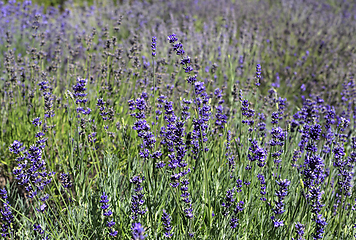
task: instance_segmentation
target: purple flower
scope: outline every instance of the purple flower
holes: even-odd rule
[[[257,164],[259,167],[263,167],[266,164],[265,161],[267,157],[267,151],[260,147],[258,145],[257,141],[255,140],[250,139],[251,146],[249,148],[249,152],[247,158],[248,156],[249,161],[253,162],[257,160],[258,161]]]
[[[105,193],[106,192],[104,192],[101,197],[100,203],[102,203],[102,204],[101,208],[105,211],[104,214],[106,211],[109,207],[109,205],[107,203],[109,202],[108,197]]]
[[[156,55],[156,41],[157,39],[154,35],[152,38],[151,48],[152,50],[152,56],[155,57]]]
[[[142,240],[146,238],[147,236],[148,235],[144,235],[144,231],[145,232],[141,224],[141,223],[137,222],[139,223],[133,223],[131,228],[132,232],[133,239],[136,240]]]
[[[111,210],[109,208],[108,210],[109,206],[107,203],[109,202],[108,196],[107,196],[104,191],[103,194],[101,196],[100,204],[101,202],[102,204],[101,208],[104,210],[103,215],[106,217],[108,217],[112,215],[113,214]],[[113,229],[113,227],[115,224],[116,223],[112,220],[108,221],[107,221],[106,225],[109,229],[109,235],[112,236],[116,236],[118,232]]]
[[[259,179],[261,187],[260,187],[261,189],[260,194],[263,196],[259,199],[262,201],[266,201],[267,200],[264,196],[266,193],[266,182],[265,178],[263,174],[258,174],[257,177]]]
[[[178,41],[178,37],[177,39],[176,34],[172,33],[174,34],[168,36],[168,39],[170,43],[176,43],[174,42]]]
[[[234,188],[232,189],[227,190],[225,198],[225,201],[220,205],[225,208],[223,211],[224,216],[227,216],[229,214],[229,210],[231,206],[232,206],[236,199],[235,199],[233,195],[235,190]]]
[[[131,202],[132,219],[135,220],[137,220],[140,215],[144,215],[146,212],[146,210],[141,208],[144,203],[144,195],[142,192],[143,189],[142,184],[143,180],[144,182],[144,177],[141,178],[140,176],[135,176],[129,181],[135,185],[134,188],[134,192],[136,192],[132,195]]]
[[[15,140],[11,145],[9,148],[9,151],[15,154],[20,154],[25,148],[24,146],[23,148],[23,143],[19,142],[20,141]]]
[[[298,222],[299,223],[295,223],[295,230],[298,236],[298,239],[301,239],[299,240],[303,239],[304,232],[305,230],[305,226],[302,224]]]
[[[273,219],[273,223],[275,228],[277,228],[283,226],[284,226],[284,224],[283,220]]]
[[[72,185],[72,183],[71,183],[69,175],[65,173],[61,173],[60,175],[60,179],[64,188],[70,188]]]
[[[279,113],[277,112],[273,112],[271,117],[272,119],[271,123],[275,125],[277,125],[279,121]]]
[[[13,172],[17,181],[19,185],[22,185],[27,192],[27,197],[32,198],[36,196],[40,192],[44,190],[45,186],[49,184],[52,180],[51,178],[56,172],[52,172],[48,173],[46,167],[46,162],[42,158],[42,153],[45,145],[40,145],[44,141],[37,141],[35,145],[30,146],[27,151],[21,144],[14,144],[17,145],[9,148],[13,149],[15,148],[18,153],[18,146],[21,146],[22,155],[16,158],[18,165],[14,168]]]
[[[169,238],[173,236],[173,233],[170,232],[172,228],[171,225],[171,218],[169,214],[163,209],[162,219],[161,217],[164,227],[165,230],[164,235],[165,237]]]
[[[34,124],[37,128],[37,126],[41,126],[42,122],[39,117],[34,119],[33,118],[32,124]]]
[[[316,222],[315,233],[313,235],[314,239],[321,239],[323,238],[324,228],[327,224],[325,220],[321,214],[317,214],[314,220]]]
[[[217,112],[215,116],[216,119],[215,124],[218,128],[223,129],[224,129],[226,122],[227,124],[227,119],[228,119],[226,115],[223,113],[223,109],[222,105],[218,105],[220,106],[216,107]]]
[[[261,66],[262,65],[258,64],[256,66],[256,81],[255,85],[258,86],[260,86],[261,72]]]
[[[286,179],[278,181],[276,181],[276,182],[280,189],[276,190],[275,195],[277,196],[277,200],[274,201],[275,205],[273,209],[272,209],[275,215],[280,215],[284,213],[285,212],[284,207],[284,202],[283,202],[288,193],[288,186],[290,185],[290,181],[289,181]],[[275,227],[277,228],[284,225],[283,222],[283,221],[276,219],[275,216],[272,216],[272,219]]]
[[[318,124],[314,124],[316,125],[311,126],[309,135],[312,140],[316,141],[320,139],[320,135],[322,130],[320,125]]]
[[[189,76],[187,77],[187,81],[188,83],[193,85],[193,83],[194,85],[197,80],[197,76],[195,75],[193,76]]]
[[[1,212],[0,219],[2,223],[1,232],[2,230],[2,237],[12,236],[13,231],[12,226],[12,224],[14,217],[12,213],[10,203],[9,203],[6,189],[4,188],[5,189],[0,189],[0,193],[1,197],[3,200],[2,208],[0,212]]]
[[[191,63],[190,57],[188,56],[183,58],[182,57],[180,64],[183,65],[187,65]]]
[[[188,73],[194,70],[193,69],[191,66],[186,66],[188,67],[183,67],[183,68],[185,71],[185,73]]]
[[[111,228],[110,227],[109,234],[110,236],[115,237],[118,233],[119,232],[115,230]]]
[[[37,232],[42,235],[43,233],[44,235],[44,230],[43,230],[41,225],[39,224],[34,224],[33,227],[34,227],[34,231]]]

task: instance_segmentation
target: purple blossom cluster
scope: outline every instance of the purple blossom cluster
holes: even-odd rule
[[[175,114],[173,107],[173,103],[169,101],[164,101],[164,118],[167,123],[167,127],[161,127],[160,134],[162,138],[161,145],[165,146],[169,152],[168,156],[170,160],[168,166],[171,172],[170,180],[171,180],[170,186],[177,189],[180,185],[181,196],[182,200],[186,206],[184,207],[185,216],[190,219],[193,217],[193,211],[191,203],[190,194],[188,191],[189,180],[186,175],[192,170],[186,166],[188,165],[185,159],[188,147],[184,141],[185,125],[185,120],[179,119]]]
[[[109,209],[110,205],[108,204],[109,200],[107,194],[106,196],[105,191],[101,196],[100,204],[101,202],[102,204],[101,209],[104,210],[103,214],[105,218],[109,217],[113,214],[111,210]],[[114,230],[113,227],[115,224],[116,223],[112,220],[108,220],[106,224],[106,225],[109,229],[109,234],[110,236],[115,237],[118,233],[118,231]]]
[[[247,156],[248,159],[251,163],[257,161],[257,165],[262,168],[263,167],[265,166],[267,157],[267,151],[261,147],[258,146],[258,142],[255,140],[251,139],[249,140],[251,144],[249,148],[249,152]],[[246,168],[246,170],[250,170],[252,167],[252,166],[248,164]]]
[[[87,107],[86,110],[83,106],[87,103],[88,99],[86,98],[87,94],[85,91],[87,90],[86,86],[87,82],[87,79],[85,79],[77,78],[77,83],[72,87],[74,94],[73,94],[75,101],[75,102],[78,106],[76,110],[78,114],[81,113],[85,115],[89,115],[91,113],[91,109]]]
[[[274,227],[278,228],[279,227],[284,225],[283,220],[281,220],[277,217],[279,216],[285,212],[284,205],[284,200],[288,193],[288,188],[291,182],[286,179],[283,180],[277,181],[276,182],[280,189],[275,192],[276,197],[277,195],[277,199],[274,203],[275,205],[273,209],[273,213],[276,214],[270,218],[273,220]]]
[[[261,189],[260,194],[263,196],[259,199],[262,201],[266,201],[267,200],[265,196],[266,194],[266,180],[263,174],[258,174],[257,177],[259,179],[261,187],[259,188]]]
[[[194,158],[198,158],[197,157],[200,151],[208,152],[209,148],[206,145],[208,141],[207,133],[208,131],[209,125],[208,123],[211,117],[211,107],[209,103],[209,97],[207,93],[203,82],[195,82],[194,90],[196,97],[194,101],[198,113],[196,117],[192,119],[193,124],[192,139],[192,151]]]
[[[152,42],[151,46],[152,52],[152,56],[155,57],[156,55],[156,43],[157,39],[154,35],[154,37],[152,37]]]
[[[21,146],[24,145],[18,141],[14,141],[9,150],[15,154],[19,155],[16,159],[17,163],[18,161],[17,167],[14,168],[13,173],[19,185],[23,186],[26,191],[29,198],[34,198],[39,192],[43,191],[46,186],[52,181],[52,177],[56,172],[47,172],[46,163],[44,159],[42,159],[42,152],[44,148],[44,145],[37,145],[39,144],[43,144],[43,142],[38,140],[36,144],[31,146],[26,150],[26,148]]]
[[[226,140],[227,140],[225,150],[226,150],[225,157],[226,157],[228,161],[227,163],[229,167],[230,173],[230,178],[234,177],[232,175],[232,174],[234,171],[236,166],[235,157],[232,152],[231,143],[232,138],[230,129],[227,131]]]
[[[132,128],[138,133],[138,137],[140,137],[143,142],[140,147],[141,149],[139,154],[142,158],[146,160],[151,157],[155,159],[159,158],[161,155],[160,151],[152,152],[156,143],[156,139],[155,135],[151,131],[151,126],[147,123],[146,119],[145,112],[147,105],[146,100],[147,96],[146,93],[142,93],[140,98],[138,98],[135,100],[129,100],[129,107],[131,111],[137,110],[139,111],[130,114],[137,119]]]
[[[145,230],[144,229],[141,224],[142,223],[134,223],[131,228],[132,232],[132,236],[134,240],[144,240],[147,236],[148,235],[144,235]]]
[[[42,81],[38,83],[38,86],[40,86],[40,91],[42,92],[44,99],[44,104],[45,112],[44,117],[45,119],[54,117],[55,115],[54,111],[53,110],[53,100],[52,91],[51,93],[52,87],[48,84],[50,83],[46,80],[46,76],[44,73],[42,76]]]
[[[242,93],[240,90],[240,95],[241,109],[242,115],[243,115],[245,119],[241,121],[243,122],[241,123],[248,125],[248,126],[252,126],[255,123],[253,119],[255,115],[255,111],[251,108],[250,107],[249,101],[246,99],[242,99]],[[249,131],[252,131],[252,128],[249,128]]]
[[[171,217],[163,208],[163,212],[161,220],[162,220],[164,227],[165,231],[164,233],[164,237],[169,238],[171,238],[172,237],[174,233],[170,231],[172,230],[171,223]]]
[[[142,183],[145,179],[144,177],[136,176],[134,176],[130,181],[133,185],[134,183],[134,193],[132,196],[131,201],[131,205],[132,219],[134,220],[138,220],[139,216],[140,216],[144,215],[147,211],[146,209],[142,209],[142,207],[145,201],[144,198],[144,193],[142,192],[143,190]]]
[[[235,202],[237,198],[234,198],[234,193],[241,193],[242,189],[242,180],[238,179],[236,182],[236,186],[234,188],[227,190],[226,195],[224,199],[224,202],[220,205],[224,208],[222,212],[224,217],[226,217],[230,216],[230,226],[233,230],[234,229],[238,226],[238,221],[239,221],[238,217],[239,213],[243,211],[244,209],[244,201]]]
[[[5,189],[0,189],[0,193],[2,200],[2,208],[0,212],[1,214],[0,219],[2,223],[1,229],[2,233],[1,234],[4,238],[8,236],[11,237],[13,234],[12,224],[14,219],[13,212],[12,214],[11,206],[8,200],[8,197],[6,189],[4,188]]]

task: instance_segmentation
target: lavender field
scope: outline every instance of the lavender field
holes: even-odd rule
[[[2,239],[135,239],[230,239],[356,239],[356,80],[356,2],[351,0],[186,0],[180,1],[148,0],[98,1],[91,5],[67,1],[64,5],[45,8],[29,1],[0,3],[0,219]]]

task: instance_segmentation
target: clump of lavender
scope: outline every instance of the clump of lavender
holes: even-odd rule
[[[183,120],[187,121],[190,117],[190,111],[189,113],[190,105],[191,103],[192,105],[192,101],[190,100],[183,99],[181,104],[182,106],[182,112],[181,112]]]
[[[197,82],[197,77],[189,75],[193,71],[193,67],[190,65],[191,61],[189,56],[182,58],[180,64],[184,66],[183,68],[188,75],[187,80],[188,83],[194,86],[195,99],[194,100],[197,109],[198,115],[193,119],[192,148],[193,156],[195,159],[200,151],[206,151],[210,150],[206,147],[204,149],[199,145],[199,139],[203,145],[209,139],[206,138],[208,126],[207,122],[209,121],[211,113],[211,108],[209,104],[209,97],[205,90],[204,83],[202,82]],[[185,51],[183,50],[183,46],[180,42],[176,43],[178,39],[175,34],[173,34],[167,37],[177,55],[184,55]]]
[[[172,237],[174,233],[170,231],[172,230],[171,223],[171,217],[163,208],[163,210],[162,219],[161,217],[164,227],[165,230],[164,235],[165,237],[170,238]]]
[[[16,139],[11,145],[9,148],[10,149],[8,150],[14,154],[18,155],[19,154],[26,149],[25,148],[23,145],[24,144],[18,141]]]
[[[5,189],[0,189],[0,194],[2,199],[4,200],[0,201],[3,203],[2,206],[0,219],[2,223],[1,229],[2,233],[1,232],[2,237],[7,237],[7,236],[11,237],[13,234],[12,224],[14,217],[12,213],[10,203],[9,203],[6,189],[4,188]]]
[[[292,167],[297,167],[299,166],[295,163],[299,160],[298,159],[302,158],[301,157],[301,151],[297,149],[294,149],[293,153],[292,162]]]
[[[106,103],[102,98],[98,98],[100,99],[97,99],[97,104],[96,104],[99,108],[100,112],[100,116],[101,115],[103,120],[105,121],[109,118],[106,116],[108,115],[108,111],[107,113],[105,105]]]
[[[180,184],[181,196],[182,200],[186,205],[184,210],[187,218],[191,219],[193,216],[191,205],[190,193],[188,191],[189,179],[185,177],[190,171],[190,168],[187,168],[187,163],[185,160],[185,156],[187,151],[187,147],[183,140],[185,131],[185,120],[179,120],[177,116],[175,115],[173,107],[173,103],[169,101],[165,101],[164,110],[165,108],[165,114],[164,118],[167,123],[167,127],[161,127],[160,133],[163,139],[162,138],[161,144],[167,147],[169,154],[168,156],[170,159],[168,166],[172,172],[171,177],[170,175],[171,181],[170,186],[177,188]]]
[[[48,139],[43,137],[46,135],[42,132],[37,132],[35,136],[38,139],[35,144],[31,146],[26,150],[19,141],[15,141],[10,147],[10,152],[20,155],[16,159],[17,163],[18,161],[17,167],[14,168],[13,173],[19,185],[23,186],[26,192],[26,196],[33,199],[38,196],[40,201],[39,204],[40,204],[39,208],[35,208],[37,212],[43,213],[47,210],[47,206],[46,202],[49,198],[49,194],[44,194],[44,190],[47,185],[50,184],[55,173],[56,172],[47,172],[46,166],[46,162],[42,158],[42,154],[45,147],[45,143]],[[41,118],[35,118],[32,122],[32,124],[39,128],[42,124]],[[34,231],[42,235],[44,231],[38,223],[38,225],[34,224]]]
[[[193,67],[189,64],[191,64],[191,60],[189,56],[182,58],[180,64],[183,65],[183,68],[188,75],[186,81],[190,84],[194,85],[197,80],[197,76],[195,75],[193,76],[189,73],[193,71]],[[175,36],[177,35],[173,33],[172,35],[168,36],[168,40],[170,44],[171,42],[174,51],[175,51],[177,55],[182,56],[185,54],[182,43],[176,43],[178,40],[179,39]]]
[[[258,132],[258,135],[263,138],[267,137],[266,136],[266,117],[263,113],[259,113],[258,115],[258,119],[259,121],[256,127],[256,130],[254,131]]]
[[[110,205],[107,203],[109,202],[108,197],[105,193],[104,191],[101,197],[100,203],[102,203],[101,209],[105,210],[104,211],[103,214],[105,218],[108,217],[109,217],[113,214],[111,210],[109,209]],[[116,223],[112,220],[108,220],[106,224],[106,225],[109,229],[109,235],[115,237],[118,233],[118,231],[117,231],[112,228],[115,224]]]
[[[280,157],[283,152],[283,149],[281,149],[284,145],[285,139],[287,134],[286,133],[281,127],[273,127],[271,131],[271,139],[269,143],[269,144],[274,151],[272,152],[272,156],[274,159],[274,163],[276,164],[276,168],[278,169],[281,162],[281,161]]]
[[[224,109],[222,105],[220,105],[216,107],[216,113],[215,117],[216,119],[215,123],[216,127],[220,129],[224,129],[225,127],[226,122],[227,124],[227,117],[224,113],[223,111]]]
[[[235,215],[232,215],[230,222],[230,227],[233,229],[235,229],[238,225],[239,218],[238,220],[237,216],[238,218],[238,213],[242,212],[244,209],[244,203],[243,201],[239,201],[236,205],[236,208],[233,210],[234,214]]]
[[[17,141],[14,141],[10,148],[11,152],[19,154],[24,151],[24,153],[15,159],[18,163],[17,167],[14,168],[13,173],[16,179],[20,185],[24,186],[25,189],[29,198],[33,198],[40,192],[44,190],[45,186],[49,184],[52,180],[51,177],[56,173],[54,172],[47,173],[46,164],[42,157],[42,153],[44,145],[39,146],[36,144],[29,147],[27,151],[25,148],[18,148],[23,144]]]
[[[193,120],[193,129],[192,133],[193,142],[192,140],[193,150],[193,157],[196,158],[201,150],[207,152],[210,150],[205,145],[208,141],[207,134],[209,126],[208,121],[210,120],[211,112],[211,107],[209,104],[209,97],[207,93],[203,82],[196,82],[194,86],[195,95],[196,97],[194,101],[197,108],[197,112],[198,112],[197,116]]]
[[[311,210],[313,214],[313,221],[315,221],[316,227],[315,233],[313,235],[315,239],[321,239],[324,232],[324,228],[327,223],[323,217],[320,213],[324,205],[321,202],[323,192],[320,185],[322,184],[327,176],[324,167],[324,163],[323,159],[319,156],[315,155],[307,154],[302,172],[304,180],[303,182],[306,187],[308,192],[306,197],[309,201],[309,205],[311,206]]]

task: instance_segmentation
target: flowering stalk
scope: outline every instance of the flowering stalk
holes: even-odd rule
[[[228,217],[230,214],[230,226],[233,230],[234,229],[238,226],[238,214],[244,210],[244,203],[243,201],[239,201],[239,202],[235,204],[236,197],[235,199],[234,197],[235,189],[237,193],[238,193],[242,191],[242,180],[239,179],[235,182],[238,184],[234,188],[227,190],[226,195],[224,201],[221,205],[224,209],[223,208],[223,213],[224,217]]]
[[[171,238],[172,237],[174,233],[172,232],[171,231],[172,227],[171,226],[171,217],[163,208],[163,212],[161,220],[162,220],[164,227],[165,231],[164,233],[164,237],[169,238]]]
[[[147,236],[148,235],[144,235],[145,230],[143,228],[141,224],[142,223],[133,223],[131,228],[132,232],[133,239],[136,240],[144,240]]]
[[[151,48],[152,50],[152,59],[153,75],[153,97],[155,101],[156,82],[155,69],[154,60],[156,56],[156,43],[157,39],[154,35],[152,38]]]
[[[107,203],[109,202],[108,197],[105,193],[104,191],[101,197],[100,203],[102,203],[101,209],[103,209],[104,210],[103,215],[105,219],[108,217],[110,217],[112,215],[112,211],[108,208],[110,207]],[[109,234],[110,236],[115,237],[118,233],[118,231],[114,230],[113,227],[115,224],[116,223],[112,220],[108,220],[106,224],[106,225],[109,229]]]
[[[258,64],[256,66],[256,82],[255,84],[257,87],[260,86],[261,72],[261,66],[262,65]]]
[[[41,131],[40,131],[35,134],[37,139],[35,144],[31,146],[26,150],[22,143],[18,141],[14,141],[8,150],[17,155],[21,155],[16,158],[16,160],[18,163],[17,167],[14,168],[13,173],[19,185],[22,185],[25,189],[27,193],[26,196],[32,199],[38,197],[40,201],[39,204],[40,204],[39,208],[35,208],[37,212],[44,213],[47,209],[48,205],[45,203],[49,199],[49,195],[43,192],[46,186],[51,183],[52,179],[56,172],[47,172],[46,163],[42,156],[47,138],[44,138],[45,134]],[[42,124],[41,118],[35,118],[32,122],[32,124],[39,128]],[[44,234],[44,230],[42,230],[41,225],[34,224],[34,230],[40,234]]]
[[[4,188],[5,189],[0,189],[0,194],[2,199],[2,205],[3,207],[0,212],[1,212],[0,221],[1,219],[2,225],[1,229],[2,233],[1,234],[4,238],[8,236],[12,238],[13,232],[12,224],[14,217],[12,213],[10,204],[8,200],[7,201],[8,197],[6,189]]]
[[[139,217],[144,215],[147,211],[147,209],[142,209],[142,205],[143,205],[145,201],[144,198],[144,194],[142,193],[143,187],[142,188],[142,183],[145,179],[144,177],[136,176],[135,176],[129,181],[135,185],[134,190],[135,194],[132,195],[131,204],[131,211],[132,217],[130,218],[135,221],[132,225],[132,234],[135,240],[140,240],[145,238],[146,236],[142,235],[144,234],[144,230],[141,225],[139,221]]]
[[[271,217],[271,218],[273,221],[274,227],[278,228],[279,227],[284,225],[284,224],[283,220],[278,219],[277,217],[285,212],[284,207],[284,200],[288,193],[288,186],[290,185],[290,181],[289,181],[286,179],[278,181],[276,181],[276,182],[279,187],[279,190],[276,191],[275,194],[279,200],[275,201],[275,206],[273,209],[273,213],[276,215]]]

